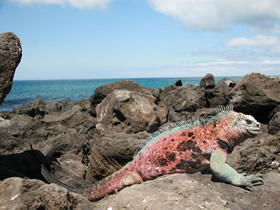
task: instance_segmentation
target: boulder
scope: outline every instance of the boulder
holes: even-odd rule
[[[184,87],[170,86],[165,87],[167,88],[163,88],[160,94],[160,99],[159,106],[164,107],[169,110],[172,109],[176,112],[180,113],[185,111],[190,112],[195,112],[197,109],[202,108],[207,106],[205,95],[205,94],[201,89],[200,87],[195,86],[188,84],[190,85],[188,85]]]
[[[174,85],[177,86],[183,86],[182,80],[177,80]]]
[[[280,104],[280,80],[276,78],[271,78],[261,74],[257,73],[252,73],[252,74],[244,76],[231,91],[227,99],[228,103],[234,106],[235,110],[241,112],[252,115],[259,121],[266,124],[270,121],[269,117],[274,108]]]
[[[224,79],[219,80],[216,86],[216,87],[221,89],[224,88],[234,88],[236,86],[236,82],[232,80],[227,78],[222,78]]]
[[[272,162],[276,160],[276,161],[280,162],[280,135],[276,136],[270,135],[266,133],[260,133],[257,137],[248,139],[239,145],[235,147],[233,153],[229,155],[228,160],[229,164],[240,172],[245,172],[249,174],[254,173],[261,173],[263,174],[271,171],[278,172],[280,171],[280,167],[278,168],[272,168]]]
[[[12,85],[14,74],[17,67],[20,62],[22,55],[22,51],[21,44],[19,39],[14,33],[8,32],[9,33],[4,33],[0,34],[0,104],[3,104],[2,103],[9,92],[10,92]]]
[[[215,83],[214,76],[212,74],[208,74],[202,78],[200,82],[200,87],[203,88],[207,89],[211,89],[215,87]]]
[[[135,134],[131,134],[119,133],[107,128],[108,127],[98,124],[97,129],[93,138],[92,152],[89,158],[89,165],[86,177],[87,183],[92,183],[96,181],[104,178],[123,167],[126,163],[132,160],[133,155],[137,149],[139,149],[149,135],[145,132]]]
[[[227,98],[231,90],[230,88],[222,88],[216,87],[212,89],[204,89],[207,106],[207,107],[214,108],[219,106],[220,105],[225,105],[227,102]]]
[[[166,122],[166,111],[157,105],[155,103],[156,98],[151,95],[144,94],[144,93],[126,90],[115,90],[107,96],[96,108],[97,114],[97,121],[107,127],[119,132],[131,133],[135,133],[143,131],[153,132],[157,130],[162,124]]]
[[[125,90],[134,91],[139,93],[148,94],[148,95],[152,94],[152,90],[148,88],[144,88],[144,87],[132,81],[128,80],[121,80],[116,82],[98,87],[95,91],[93,95],[89,99],[91,104],[90,111],[90,113],[94,116],[96,116],[96,110],[95,110],[97,105],[102,102],[105,97],[115,90]]]
[[[280,112],[277,112],[270,121],[268,125],[268,133],[272,135],[280,134]]]

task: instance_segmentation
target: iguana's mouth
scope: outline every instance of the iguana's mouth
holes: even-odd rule
[[[252,129],[249,129],[247,130],[249,134],[254,135],[258,135],[260,131],[260,128],[256,128]]]

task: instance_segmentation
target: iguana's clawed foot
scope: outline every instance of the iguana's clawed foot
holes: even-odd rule
[[[243,174],[238,174],[234,179],[232,183],[233,184],[238,186],[242,186],[249,190],[253,190],[251,188],[254,186],[260,185],[264,184],[263,176],[262,174],[258,174],[248,175],[245,173],[241,173]]]

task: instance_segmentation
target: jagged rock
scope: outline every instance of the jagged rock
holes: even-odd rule
[[[255,173],[266,173],[273,170],[277,173],[277,169],[273,169],[271,166],[272,160],[276,160],[280,161],[280,135],[276,136],[270,135],[266,133],[262,133],[255,138],[250,138],[243,142],[235,148],[233,153],[228,158],[228,163],[240,172]]]
[[[206,102],[205,93],[199,87],[191,85],[188,85],[184,87],[168,86],[161,91],[160,96],[160,101],[159,105],[168,109],[174,109],[174,111],[180,113],[185,111],[190,112],[195,112],[198,108],[202,108],[206,106]]]
[[[268,123],[270,119],[268,117],[275,107],[277,107],[280,103],[280,84],[279,80],[275,78],[271,78],[261,74],[257,73],[252,73],[252,74],[244,76],[237,84],[232,90],[228,98],[228,103],[234,106],[235,110],[248,114],[252,115],[259,121],[263,123]]]
[[[152,132],[157,130],[162,124],[166,122],[166,116],[167,114],[165,110],[155,104],[155,98],[151,95],[143,94],[143,93],[125,90],[116,90],[111,93],[98,105],[96,109],[97,113],[97,119],[98,123],[101,123],[109,128],[119,132],[131,133],[135,133],[139,132],[144,131]]]
[[[211,89],[215,87],[215,83],[214,76],[212,74],[208,74],[202,78],[200,82],[200,87],[203,88],[207,89]]]
[[[226,88],[234,88],[236,86],[236,82],[232,80],[227,78],[223,78],[222,80],[219,80],[216,86],[216,87],[221,89]]]
[[[16,177],[12,177],[0,182],[0,208],[3,209],[94,209],[94,204],[89,202],[84,196],[74,193],[70,193],[65,189],[61,187],[54,184],[49,185],[39,180],[31,179],[24,179]]]
[[[176,81],[177,82],[173,85],[178,86],[182,86],[183,85],[182,80],[180,80]]]
[[[270,134],[274,135],[279,133],[280,135],[280,112],[277,112],[273,117],[269,123],[268,126],[268,130],[269,134]]]
[[[72,107],[71,101],[68,99],[66,99],[61,101],[55,102],[51,102],[47,103],[45,109],[46,107],[46,113],[63,112],[70,110]]]
[[[152,90],[148,88],[144,88],[144,87],[132,81],[126,80],[121,80],[114,83],[109,84],[101,86],[96,89],[94,94],[89,99],[91,104],[90,113],[94,116],[96,116],[96,106],[103,101],[106,97],[108,95],[115,90],[125,90],[134,91],[139,93],[148,94],[152,94]]]
[[[135,152],[144,142],[149,135],[145,132],[135,134],[131,134],[119,133],[107,128],[107,127],[100,124],[97,125],[97,130],[94,136],[94,142],[92,146],[92,152],[89,159],[89,166],[86,177],[88,183],[92,183],[105,177],[109,175],[118,170],[128,162],[132,160],[132,157]]]
[[[10,92],[12,85],[14,74],[17,67],[20,62],[22,55],[22,51],[21,44],[19,39],[14,33],[8,32],[9,33],[4,33],[0,34],[0,104],[3,104],[2,103],[9,92]]]
[[[205,89],[205,96],[207,104],[207,107],[213,108],[218,106],[221,105],[225,105],[227,102],[227,98],[231,90],[227,88],[223,89],[216,87],[212,89]]]

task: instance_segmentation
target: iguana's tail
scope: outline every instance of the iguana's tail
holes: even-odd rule
[[[129,171],[129,165],[126,166],[121,169],[110,176],[100,181],[88,186],[81,186],[83,187],[78,186],[76,187],[65,184],[61,182],[52,176],[45,167],[41,164],[41,172],[42,176],[46,179],[46,181],[50,183],[54,183],[65,188],[69,191],[78,193],[84,195],[88,199],[92,201],[98,200],[111,193],[116,192],[128,186],[133,184],[137,184],[142,182],[142,180],[139,174],[133,171]]]
[[[81,191],[80,187],[74,187],[66,184],[60,181],[51,175],[48,171],[44,166],[45,165],[41,164],[41,173],[42,175],[48,183],[52,183],[56,184],[65,188],[69,191],[78,193],[82,193],[79,191]]]

